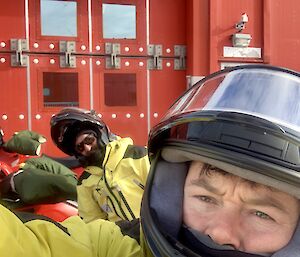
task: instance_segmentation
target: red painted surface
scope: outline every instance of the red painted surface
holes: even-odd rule
[[[171,104],[186,88],[186,76],[203,76],[220,69],[221,62],[238,63],[263,63],[282,66],[300,71],[300,37],[298,32],[300,3],[298,0],[242,0],[163,0],[149,0],[149,44],[162,44],[163,70],[147,70],[147,19],[146,0],[91,0],[92,43],[90,48],[88,25],[88,0],[77,1],[77,25],[78,37],[59,37],[41,36],[40,27],[40,0],[29,0],[29,58],[30,66],[26,68],[21,67],[13,68],[10,64],[10,38],[26,38],[24,0],[16,5],[13,1],[7,2],[1,6],[0,13],[1,30],[0,35],[0,42],[4,42],[6,46],[0,46],[0,58],[5,58],[5,62],[0,61],[0,79],[1,83],[0,106],[0,125],[6,134],[5,139],[10,138],[14,131],[30,128],[46,136],[49,140],[43,147],[43,151],[50,155],[63,155],[51,142],[49,122],[51,116],[59,111],[61,107],[45,107],[43,100],[43,72],[57,72],[78,73],[79,106],[83,108],[93,108],[100,113],[112,131],[121,136],[130,136],[140,145],[147,144],[148,128],[157,123]],[[136,4],[137,22],[137,38],[129,40],[123,39],[104,39],[102,35],[102,3]],[[104,77],[106,73],[111,74],[136,74],[136,106],[110,106],[105,103]],[[247,33],[253,36],[249,47],[262,48],[262,58],[248,58],[224,57],[223,52],[225,46],[232,47],[231,36],[236,33],[235,24],[240,20],[242,13],[247,13],[249,20],[243,33]],[[59,68],[59,40],[76,41],[76,53],[83,54],[77,57],[77,68]],[[121,69],[105,69],[105,44],[107,43],[120,43],[122,55],[126,55],[121,58]],[[178,71],[174,70],[174,45],[187,45],[186,70]],[[38,48],[33,47],[34,42],[39,44]],[[49,48],[50,43],[54,44],[54,49]],[[55,63],[50,65],[50,59],[54,59]],[[38,64],[33,63],[33,59],[38,59]],[[96,50],[96,46],[100,46],[101,50]],[[44,56],[38,53],[45,52]],[[87,49],[82,49],[83,44]],[[129,51],[124,51],[127,46]],[[1,118],[7,116],[6,120]],[[95,64],[100,61],[100,65]],[[82,65],[83,60],[86,64]]]
[[[28,117],[27,112],[27,100],[26,77],[26,69],[20,68],[12,68],[10,64],[10,54],[1,53],[0,58],[5,58],[6,61],[0,65],[0,79],[1,83],[0,88],[1,88],[0,101],[0,115],[6,114],[8,118],[7,120],[1,120],[0,124],[2,128],[6,133],[5,138],[10,138],[15,128],[24,129],[27,127],[27,121]],[[1,47],[1,52],[10,51],[10,38],[25,38],[25,32],[24,7],[24,2],[20,2],[17,6],[14,1],[8,1],[5,5],[0,8],[0,22],[1,26],[0,35],[0,41],[5,43],[5,47]],[[17,117],[21,114],[24,114],[24,118],[22,121]]]
[[[187,45],[186,36],[186,1],[182,0],[167,0],[163,1],[155,0],[150,2],[150,44],[162,44],[163,56],[169,57],[174,55],[174,45]],[[186,88],[186,71],[175,71],[173,60],[165,58],[163,61],[163,70],[150,70],[150,100],[151,126],[155,125],[163,116],[170,105],[173,102],[181,95]],[[167,65],[168,61],[171,65],[169,68]],[[170,49],[170,54],[165,50]],[[157,118],[153,115],[157,113]]]

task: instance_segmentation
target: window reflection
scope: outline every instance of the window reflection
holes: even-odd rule
[[[76,1],[70,1],[48,0],[41,0],[40,4],[41,8],[41,35],[46,36],[66,36],[77,37],[77,5]]]
[[[136,106],[136,74],[119,74],[113,73],[115,74],[106,73],[104,76],[105,101],[106,106]]]
[[[43,93],[44,107],[73,106],[79,106],[78,87],[78,73],[72,73],[50,72],[43,72]]]
[[[136,6],[132,5],[105,4],[102,5],[103,19],[103,38],[129,39],[136,39]]]

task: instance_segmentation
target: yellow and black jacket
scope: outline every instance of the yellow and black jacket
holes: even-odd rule
[[[51,220],[41,216],[32,216],[32,214],[18,214],[18,217],[7,209],[0,205],[0,225],[1,229],[0,238],[0,256],[19,257],[31,257],[35,256],[44,257],[63,257],[67,256],[78,257],[135,257],[140,256],[140,246],[136,240],[122,234],[121,229],[114,223],[100,219],[96,221],[86,224],[77,216],[72,217],[61,223],[57,223]]]
[[[85,222],[89,222],[99,218],[112,221],[127,220],[131,220],[140,216],[140,207],[145,184],[150,166],[146,148],[133,145],[133,141],[129,138],[119,138],[109,143],[106,147],[106,151],[103,163],[103,168],[92,166],[87,167],[85,171],[81,176],[77,187],[79,214]]]

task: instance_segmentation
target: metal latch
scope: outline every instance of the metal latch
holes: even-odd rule
[[[186,46],[182,45],[175,45],[174,48],[174,54],[176,58],[174,61],[174,70],[182,70],[186,69],[186,59],[185,61],[186,55]]]
[[[150,44],[152,45],[148,45],[148,55],[150,55],[154,58],[147,60],[147,65],[148,69],[153,70],[153,69],[162,70],[162,61],[161,57],[162,53],[162,45],[156,45]]]
[[[76,49],[76,42],[74,41],[59,41],[59,49],[61,53],[64,53],[64,55],[61,55],[60,58],[60,67],[63,68],[75,68],[76,66],[76,56],[71,53],[75,53]]]
[[[105,43],[105,54],[109,54],[111,56],[106,58],[106,68],[109,69],[120,69],[121,67],[121,62],[120,57],[117,57],[118,54],[120,54],[120,44],[118,43]]]
[[[11,57],[11,66],[16,67],[27,67],[28,65],[28,59],[29,59],[28,55],[24,55],[23,52],[24,51],[28,51],[29,49],[28,43],[26,39],[11,39],[10,42],[10,49],[13,51],[15,51],[15,54],[12,54]]]

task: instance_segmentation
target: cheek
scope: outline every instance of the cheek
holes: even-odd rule
[[[287,245],[291,238],[293,234],[294,229],[290,226],[285,226],[281,224],[276,223],[268,222],[261,220],[253,215],[242,220],[240,234],[243,244],[245,251],[258,253],[262,253],[275,252]]]
[[[204,232],[205,228],[205,224],[207,224],[207,218],[206,216],[197,203],[199,201],[186,197],[184,197],[183,208],[183,223],[189,227],[190,227],[199,231],[200,232]]]
[[[267,233],[269,232],[262,233],[248,232],[247,234],[245,230],[245,234],[243,239],[244,247],[245,251],[249,252],[262,253],[272,253],[276,252],[287,245],[291,238],[292,234],[288,233],[286,233],[283,231],[279,231],[276,233]]]

